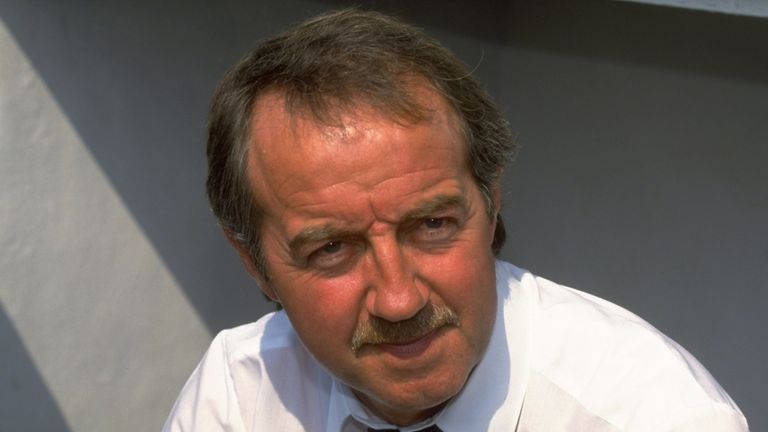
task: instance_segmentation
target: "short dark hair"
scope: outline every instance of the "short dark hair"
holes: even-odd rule
[[[247,177],[247,156],[251,120],[256,99],[268,91],[277,91],[284,97],[287,110],[301,109],[309,113],[319,122],[332,123],[346,109],[362,103],[402,121],[415,122],[425,117],[429,107],[421,107],[409,91],[409,82],[424,81],[445,98],[458,116],[467,149],[467,160],[475,180],[487,203],[489,215],[493,216],[492,190],[498,184],[501,168],[513,155],[516,148],[507,124],[489,96],[454,55],[435,40],[416,28],[384,14],[346,8],[314,17],[279,35],[260,44],[229,70],[215,92],[210,108],[207,153],[209,167],[207,189],[210,204],[221,225],[249,254],[257,270],[266,278],[267,273],[260,241],[259,228],[262,211],[253,196]],[[506,235],[502,220],[498,214],[492,249],[496,255],[500,251]]]

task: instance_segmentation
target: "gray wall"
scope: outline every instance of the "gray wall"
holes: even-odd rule
[[[181,386],[217,330],[256,319],[270,309],[228,249],[208,211],[203,193],[205,116],[209,96],[220,75],[254,42],[314,13],[345,4],[340,1],[224,2],[32,2],[8,0],[0,3],[0,351],[0,430],[109,431],[158,430]],[[768,174],[763,167],[768,159],[768,22],[763,18],[739,17],[618,2],[558,2],[530,0],[488,7],[450,0],[433,9],[428,3],[379,2],[372,7],[398,13],[426,28],[472,65],[506,112],[523,147],[516,163],[505,172],[504,214],[511,235],[503,257],[546,277],[602,296],[635,311],[685,346],[707,366],[744,410],[754,431],[767,429],[768,347],[763,334],[768,322],[761,308],[768,298],[763,286],[768,278]]]

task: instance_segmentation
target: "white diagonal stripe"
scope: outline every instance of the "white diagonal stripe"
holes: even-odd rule
[[[176,395],[211,338],[206,327],[69,122],[2,22],[0,22],[0,252],[0,299],[45,382],[60,407],[72,431],[126,431],[159,429]]]

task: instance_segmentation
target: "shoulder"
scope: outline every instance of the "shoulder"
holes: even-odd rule
[[[252,430],[282,424],[285,430],[303,430],[298,424],[303,416],[320,416],[325,409],[330,388],[330,379],[309,355],[295,334],[285,314],[280,312],[267,315],[256,322],[221,331],[213,340],[209,348],[181,391],[164,430]]]
[[[580,410],[615,427],[607,430],[673,430],[697,419],[725,419],[744,428],[708,429],[701,430],[746,430],[746,423],[741,413],[727,394],[701,364],[683,348],[644,320],[623,308],[600,298],[535,276],[512,266],[508,273],[518,280],[532,302],[531,342],[531,385],[539,390],[546,388],[545,394],[550,401],[561,397],[579,406]]]
[[[281,312],[272,312],[255,322],[224,330],[218,333],[211,343],[208,353],[216,352],[227,358],[231,366],[239,367],[242,363],[255,362],[263,362],[263,357],[283,353],[293,353],[299,350],[301,346],[285,313]]]

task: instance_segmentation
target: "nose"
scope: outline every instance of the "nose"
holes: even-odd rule
[[[429,288],[420,280],[416,267],[395,238],[376,238],[372,243],[370,261],[369,285],[366,300],[366,306],[370,314],[391,322],[396,322],[409,319],[416,315],[427,303],[429,299]]]

